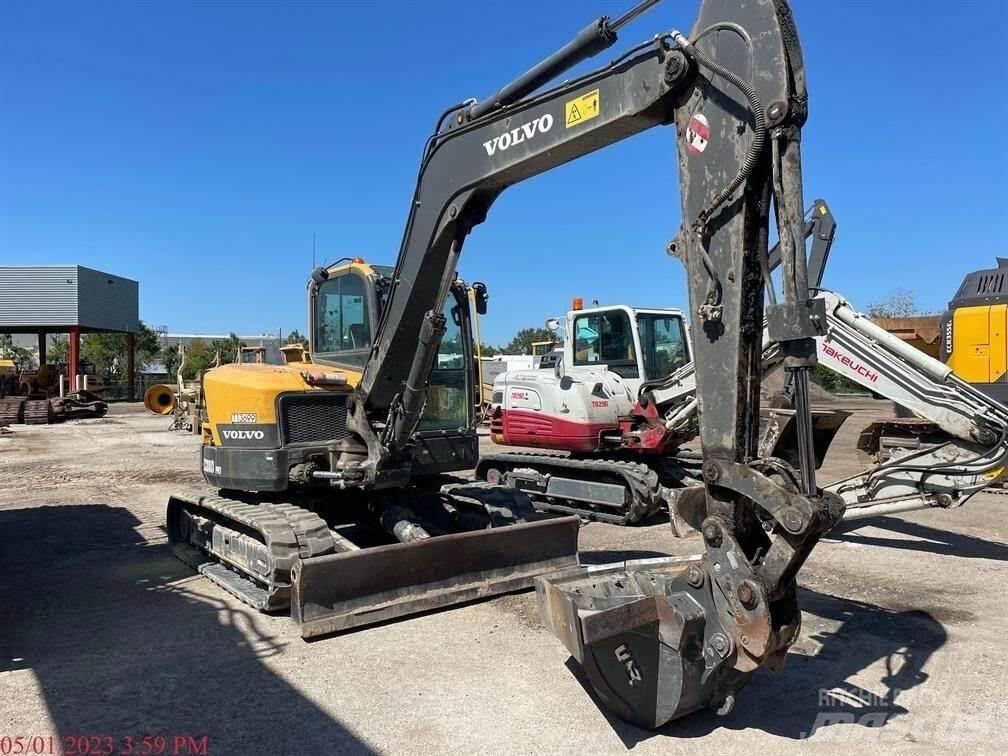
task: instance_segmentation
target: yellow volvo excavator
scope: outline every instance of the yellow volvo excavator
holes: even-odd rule
[[[1008,400],[1008,285],[1008,259],[997,258],[997,267],[971,272],[964,279],[941,319],[941,334],[940,357],[959,376],[977,387],[986,394],[1002,402]]]
[[[358,385],[391,288],[395,269],[354,258],[315,270],[308,288],[310,350],[285,364],[233,363],[209,370],[203,381],[207,420],[202,427],[202,471],[215,493],[171,497],[167,523],[176,556],[258,610],[281,610],[290,606],[291,571],[299,559],[312,587],[303,587],[297,616],[305,637],[532,585],[535,574],[576,563],[577,522],[543,519],[535,514],[528,499],[444,475],[473,468],[477,458],[478,385],[472,328],[477,313],[486,313],[487,287],[478,282],[469,287],[453,276],[443,308],[445,328],[428,380],[424,413],[410,439],[410,489],[356,496],[329,465],[333,449],[353,448],[347,418],[352,392]],[[517,530],[498,527],[530,520]],[[327,493],[341,489],[336,505]]]

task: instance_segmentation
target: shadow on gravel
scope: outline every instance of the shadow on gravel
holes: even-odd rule
[[[167,753],[173,752],[175,736],[188,737],[179,753],[199,753],[202,736],[208,737],[206,753],[370,753],[368,747],[269,668],[266,661],[287,645],[287,633],[279,639],[258,634],[253,618],[223,602],[186,592],[184,581],[192,575],[164,546],[147,544],[137,532],[138,520],[124,507],[70,504],[63,506],[0,511],[0,671],[29,668],[37,680],[60,739],[73,736],[109,736],[119,749],[125,737],[132,737],[138,749],[142,736],[167,736]],[[291,642],[301,642],[292,631]]]
[[[814,657],[792,651],[780,676],[759,669],[747,686],[740,691],[733,711],[723,718],[706,709],[673,721],[656,731],[644,730],[622,721],[602,706],[594,694],[587,676],[573,658],[568,659],[567,666],[591,697],[628,750],[656,736],[684,739],[701,738],[722,727],[731,730],[756,730],[795,740],[806,738],[812,733],[838,724],[858,724],[865,727],[884,727],[889,718],[909,711],[900,703],[900,694],[925,682],[929,676],[922,669],[931,655],[947,641],[947,633],[939,622],[922,611],[895,612],[872,604],[844,599],[800,588],[799,601],[803,611],[825,621],[834,631],[802,633],[823,645]],[[879,679],[868,682],[871,693],[845,681],[882,660],[886,671]]]
[[[842,524],[828,534],[828,538],[859,544],[909,550],[968,558],[975,558],[1008,561],[1008,545],[939,529],[893,517],[879,517],[863,522],[854,521]],[[911,538],[890,538],[870,532],[863,533],[858,530],[868,527],[888,530]]]

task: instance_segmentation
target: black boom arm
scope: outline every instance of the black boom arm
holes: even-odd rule
[[[411,367],[427,358],[416,347],[427,315],[439,312],[437,300],[454,274],[458,254],[470,230],[485,219],[488,209],[500,193],[509,186],[671,119],[675,101],[671,93],[681,91],[682,75],[667,82],[668,60],[675,60],[681,70],[687,65],[682,53],[656,43],[633,56],[572,83],[469,123],[463,110],[454,113],[424,159],[409,216],[388,305],[361,383],[361,397],[368,415],[382,420],[402,391]],[[412,431],[407,421],[391,440],[402,445]],[[416,377],[425,383],[426,373]]]
[[[704,342],[706,365],[697,360],[701,405],[705,374],[738,375],[733,401],[719,402],[704,443],[740,460],[752,455],[758,366],[762,295],[759,255],[765,256],[771,193],[778,197],[779,223],[803,222],[796,135],[805,117],[804,74],[789,11],[783,0],[705,0],[690,38],[671,31],[633,49],[608,66],[540,94],[513,101],[542,82],[542,70],[555,74],[581,57],[577,49],[592,51],[610,45],[616,34],[605,18],[589,26],[569,45],[482,103],[451,110],[425,152],[408,218],[388,302],[351,408],[349,424],[367,443],[369,457],[355,466],[369,485],[401,485],[410,438],[422,413],[426,384],[445,327],[440,311],[467,235],[482,222],[495,198],[510,185],[658,125],[674,123],[679,142],[683,229],[676,240],[686,261],[694,314],[696,343]],[[780,150],[784,167],[778,192],[772,185],[771,156]],[[800,256],[790,249],[783,256],[784,275],[792,280]],[[802,316],[786,286],[783,306],[790,323]]]

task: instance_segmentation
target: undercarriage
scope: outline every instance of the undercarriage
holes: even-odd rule
[[[416,488],[388,493],[343,492],[337,498],[317,491],[266,496],[227,491],[170,497],[167,516],[169,540],[178,559],[259,611],[289,611],[303,637],[311,637],[501,593],[530,588],[535,576],[577,565],[577,518],[545,518],[535,513],[527,496],[515,490],[478,483],[452,482],[430,489]]]

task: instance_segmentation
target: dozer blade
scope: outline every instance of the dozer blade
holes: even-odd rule
[[[495,595],[530,588],[536,576],[577,566],[578,517],[564,517],[445,535],[414,542],[372,547],[355,551],[308,558],[298,562],[293,569],[291,616],[305,639]]]

